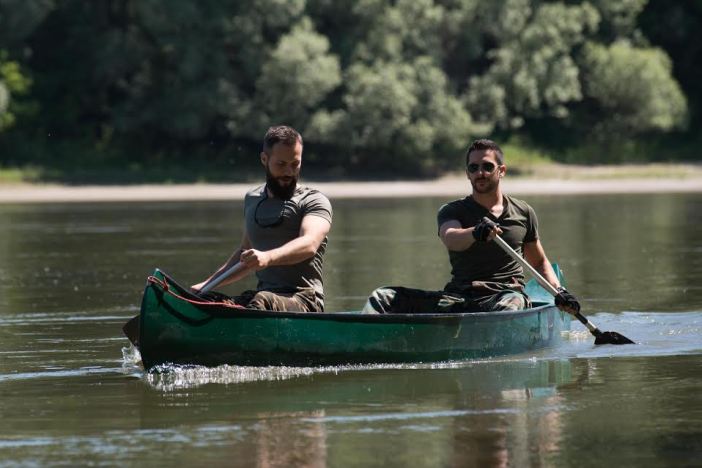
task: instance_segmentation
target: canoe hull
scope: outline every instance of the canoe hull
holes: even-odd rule
[[[145,369],[167,363],[214,366],[224,364],[260,366],[276,365],[297,366],[385,363],[431,362],[472,359],[520,353],[558,344],[562,331],[569,329],[569,317],[550,303],[523,311],[455,314],[408,314],[374,315],[355,313],[323,313],[272,312],[194,305],[165,292],[160,285],[149,283],[146,288],[142,305],[140,323],[140,350]],[[189,293],[158,270],[153,276],[167,281],[171,289],[186,297]]]

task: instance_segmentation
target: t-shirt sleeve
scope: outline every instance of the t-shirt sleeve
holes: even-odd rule
[[[526,243],[530,242],[534,242],[539,239],[538,232],[538,219],[535,212],[531,206],[528,207],[527,224],[527,231],[524,240]]]
[[[321,217],[327,220],[331,225],[333,214],[332,206],[328,198],[320,192],[316,192],[309,195],[306,200],[304,212],[304,216],[308,215]]]
[[[437,214],[437,232],[444,223],[448,221],[454,220],[458,221],[459,219],[456,208],[452,204],[448,203],[441,206]]]

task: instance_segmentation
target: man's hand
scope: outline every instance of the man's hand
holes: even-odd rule
[[[272,260],[271,255],[267,252],[254,249],[243,250],[240,257],[240,261],[245,264],[249,268],[251,268],[257,271],[264,269],[270,266]]]
[[[499,228],[499,224],[495,223],[485,216],[473,229],[472,234],[476,241],[480,242],[484,242],[489,240],[493,240],[497,234],[501,234],[502,230]]]
[[[574,314],[580,311],[581,306],[579,302],[576,297],[562,287],[557,288],[558,293],[555,297],[555,304],[559,309],[568,313]]]

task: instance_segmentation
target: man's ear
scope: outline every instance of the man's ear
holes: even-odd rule
[[[260,160],[262,164],[264,167],[267,166],[268,159],[268,155],[264,152],[261,152],[260,155]]]

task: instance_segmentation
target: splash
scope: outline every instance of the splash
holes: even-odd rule
[[[599,313],[588,317],[603,331],[615,331],[623,334],[634,341],[636,345],[607,345],[595,346],[593,336],[576,322],[571,325],[572,330],[563,334],[564,344],[554,350],[561,358],[584,357],[651,356],[651,357],[702,353],[702,312],[648,312],[628,311],[617,314]]]
[[[141,356],[139,350],[130,343],[129,347],[122,348],[122,366],[126,368],[131,367],[138,367],[141,363]]]

